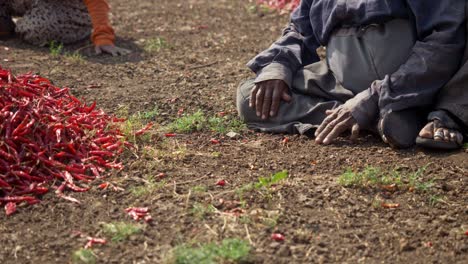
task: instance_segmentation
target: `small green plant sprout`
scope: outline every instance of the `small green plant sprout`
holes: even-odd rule
[[[153,177],[147,177],[147,179],[145,180],[143,185],[139,186],[135,186],[130,188],[130,192],[135,196],[140,197],[149,195],[154,193],[158,190],[164,187],[167,183],[165,180],[158,181]]]
[[[219,244],[211,243],[201,244],[196,247],[188,245],[183,245],[179,246],[174,249],[171,263],[180,264],[194,264],[192,263],[203,264],[228,263],[240,263],[247,260],[251,249],[250,245],[246,241],[238,239],[225,239]]]
[[[246,130],[246,126],[244,122],[237,118],[226,115],[226,116],[221,117],[217,116],[212,117],[208,119],[208,129],[213,132],[220,134],[227,134],[228,132],[232,132],[239,133],[245,130]]]
[[[124,107],[120,108],[117,112],[117,116],[125,118],[126,120],[122,125],[121,129],[126,139],[134,144],[136,140],[135,133],[140,130],[150,125],[151,121],[154,121],[159,114],[159,110],[156,105],[152,110],[143,112],[138,112],[134,114],[130,115],[128,107]],[[144,142],[149,141],[150,135],[146,133],[142,135],[140,137]]]
[[[57,57],[62,54],[64,48],[62,43],[59,43],[55,41],[51,41],[49,44],[49,47],[50,55],[54,57]]]
[[[76,52],[68,53],[68,52],[64,55],[66,60],[72,63],[80,64],[84,62],[84,58],[83,57],[80,53]]]
[[[195,203],[192,208],[191,212],[195,217],[199,219],[203,219],[216,211],[216,209],[213,205],[209,204],[210,205],[205,205],[201,203]]]
[[[287,170],[283,170],[283,171],[275,173],[269,177],[260,177],[255,185],[256,190],[257,189],[261,189],[264,188],[268,189],[273,185],[274,185],[287,178],[288,176],[288,172]]]
[[[96,257],[93,251],[89,249],[79,249],[72,254],[72,263],[75,264],[95,264],[96,262]]]
[[[163,38],[161,37],[157,37],[155,38],[154,38],[147,40],[144,46],[144,50],[149,53],[153,53],[161,51],[160,50],[168,47],[167,41]]]
[[[444,199],[444,197],[439,195],[431,195],[428,199],[428,201],[429,205],[433,206],[433,207],[439,203],[441,202],[445,202]]]
[[[140,233],[143,229],[143,227],[139,225],[122,222],[116,222],[112,223],[104,223],[103,226],[103,231],[106,236],[111,237],[112,242],[120,242],[125,240],[129,237],[135,234]]]
[[[366,167],[362,172],[357,172],[350,169],[346,170],[338,179],[338,183],[346,187],[356,187],[360,188],[371,187],[375,187],[384,189],[388,191],[398,188],[406,188],[410,190],[414,189],[420,192],[428,192],[434,185],[434,179],[428,180],[424,180],[422,176],[429,165],[428,164],[416,171],[402,174],[396,169],[389,171],[384,171],[378,168],[372,167]]]
[[[225,134],[232,131],[237,133],[241,132],[246,129],[245,125],[240,119],[232,117],[227,115],[222,117],[216,116],[211,117],[207,117],[203,111],[199,110],[192,114],[185,114],[175,120],[166,127],[169,132],[184,133],[190,133],[195,132],[208,131],[213,132],[219,134]]]
[[[192,114],[182,116],[182,117],[178,118],[168,126],[168,130],[171,132],[184,133],[189,133],[193,132],[202,131],[206,126],[207,121],[205,116],[203,112],[200,110]]]
[[[372,185],[384,185],[391,184],[396,182],[400,182],[400,175],[396,172],[389,175],[383,173],[379,168],[371,167],[367,167],[361,172],[356,172],[350,169],[346,170],[338,179],[339,184],[348,187],[364,187]]]
[[[207,187],[202,185],[199,185],[195,186],[191,188],[194,193],[203,193],[207,191]]]

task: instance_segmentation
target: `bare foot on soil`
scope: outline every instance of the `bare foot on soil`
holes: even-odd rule
[[[420,131],[419,136],[423,138],[432,139],[436,140],[437,141],[454,142],[460,145],[463,143],[463,135],[458,131],[453,129],[449,129],[444,127],[443,126],[439,120],[435,120],[430,122]]]

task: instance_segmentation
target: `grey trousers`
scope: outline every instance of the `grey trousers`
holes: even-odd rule
[[[393,20],[385,24],[358,29],[343,29],[334,33],[327,46],[327,60],[308,65],[298,71],[294,77],[291,89],[292,102],[288,103],[282,103],[276,116],[265,121],[256,116],[255,110],[249,107],[250,92],[255,88],[255,79],[247,80],[239,86],[237,93],[237,108],[240,116],[250,128],[258,131],[275,133],[308,134],[320,125],[326,116],[325,111],[339,106],[370,86],[374,81],[383,79],[386,75],[394,72],[407,60],[416,39],[412,24],[406,20]]]
[[[73,43],[87,38],[91,35],[92,29],[91,20],[83,0],[0,0],[0,16],[8,18],[15,16],[21,17],[16,24],[16,33],[22,37],[25,41],[35,45],[42,46],[54,41],[66,44]]]
[[[435,107],[436,110],[443,110],[451,114],[450,118],[446,116],[444,112],[436,111],[429,115],[429,119],[436,117],[442,120],[445,125],[449,128],[461,129],[468,136],[468,45],[465,49],[465,53],[462,65],[458,72],[440,92],[437,97],[438,98]],[[468,32],[468,21],[467,23],[467,34]]]

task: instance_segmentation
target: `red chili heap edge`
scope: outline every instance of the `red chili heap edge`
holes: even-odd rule
[[[95,108],[97,103],[87,105],[71,95],[68,88],[59,88],[52,85],[50,81],[37,75],[29,74],[14,77],[9,70],[0,69],[0,205],[6,204],[5,209],[7,215],[14,213],[18,203],[34,204],[39,202],[37,197],[48,192],[50,187],[55,189],[58,196],[71,201],[79,203],[76,199],[64,195],[62,191],[86,192],[90,187],[77,186],[77,182],[88,183],[97,178],[107,169],[123,169],[122,165],[116,161],[127,143],[117,124],[125,120],[105,114],[103,110]]]
[[[257,0],[258,4],[265,5],[272,8],[282,10],[292,11],[293,10],[300,4],[300,0]]]

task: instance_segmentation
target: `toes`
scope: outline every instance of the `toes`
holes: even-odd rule
[[[443,130],[444,136],[444,141],[449,142],[450,142],[450,133],[449,129],[444,128]]]
[[[453,142],[457,142],[457,132],[453,130],[451,130],[450,133],[450,141]]]
[[[439,128],[435,130],[434,136],[434,140],[438,141],[442,141],[444,138],[444,129],[440,128]]]
[[[432,122],[430,122],[420,131],[419,136],[425,138],[433,138],[434,132],[434,123]]]

